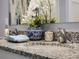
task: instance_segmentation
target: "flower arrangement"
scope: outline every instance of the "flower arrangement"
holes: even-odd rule
[[[28,24],[31,28],[35,28],[40,27],[40,26],[42,23],[44,18],[42,16],[38,16],[36,17],[34,18],[36,19],[30,19],[28,23]]]
[[[37,28],[44,24],[48,24],[55,23],[56,21],[56,19],[54,18],[51,19],[49,23],[48,22],[48,20],[45,20],[44,16],[38,16],[34,19],[30,19],[28,23],[28,24],[30,27],[31,28]]]

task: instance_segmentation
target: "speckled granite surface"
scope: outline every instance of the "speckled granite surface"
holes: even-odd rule
[[[79,43],[79,32],[66,32],[66,36],[68,40],[69,39],[71,42],[75,43]],[[58,32],[54,32],[54,40],[58,40]]]
[[[32,57],[34,59],[79,59],[79,44],[75,43],[71,44],[60,44],[57,42],[48,42],[38,41],[34,41],[22,43],[11,43],[4,40],[0,40],[0,49],[1,49],[11,52],[19,54],[26,56]]]

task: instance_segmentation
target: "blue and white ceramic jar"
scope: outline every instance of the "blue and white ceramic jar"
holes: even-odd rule
[[[33,29],[35,30],[31,29],[30,30],[26,30],[27,35],[30,39],[31,40],[37,40],[42,39],[43,30],[42,32],[42,30],[37,30]]]

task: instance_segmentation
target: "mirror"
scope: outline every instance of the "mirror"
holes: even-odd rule
[[[9,0],[9,25],[18,25],[27,23],[30,18],[35,18],[36,15],[40,15],[43,16],[47,14],[47,18],[48,17],[50,18],[56,17],[56,1],[54,0]],[[52,16],[53,16],[54,17],[52,17]]]
[[[42,15],[42,16],[46,15],[47,17],[47,19],[52,19],[54,16],[56,19],[56,23],[60,23],[63,22],[61,23],[66,22],[79,22],[79,10],[78,5],[79,7],[79,1],[75,0],[69,0],[71,1],[67,0],[68,1],[64,0],[9,0],[9,25],[18,25],[25,24],[29,21],[28,20],[32,18],[32,19],[35,18],[36,15]]]

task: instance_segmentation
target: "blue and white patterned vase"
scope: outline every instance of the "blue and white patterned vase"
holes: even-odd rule
[[[27,35],[30,39],[31,40],[37,40],[42,39],[43,30],[37,30],[33,29],[35,30],[32,29],[30,30],[26,30]]]

